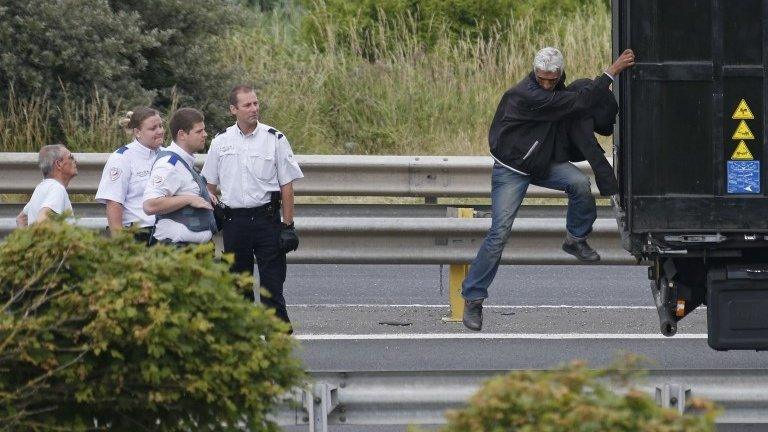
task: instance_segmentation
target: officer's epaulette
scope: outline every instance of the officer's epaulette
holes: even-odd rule
[[[114,152],[118,154],[123,154],[129,148],[126,146],[124,146],[119,148]]]
[[[269,128],[268,131],[270,133],[276,136],[278,140],[282,138],[283,138],[284,135],[279,131],[273,128]]]
[[[172,154],[168,160],[168,162],[169,164],[174,165],[178,162],[179,158],[179,156],[175,154]]]

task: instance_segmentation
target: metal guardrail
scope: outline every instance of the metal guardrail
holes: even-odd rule
[[[295,223],[301,239],[300,249],[287,255],[291,263],[333,264],[444,264],[467,263],[472,261],[490,226],[491,219],[419,218],[296,218]],[[565,235],[565,219],[517,219],[514,225],[512,235],[502,257],[502,264],[580,264],[577,260],[561,250],[561,245]],[[600,264],[626,265],[635,263],[634,259],[621,247],[615,220],[607,219],[597,219],[590,237],[590,244],[602,254]],[[104,230],[107,224],[105,218],[80,218],[77,223],[84,227]],[[6,235],[15,228],[15,219],[0,219],[0,237]]]
[[[440,371],[436,372],[366,372],[312,373],[313,387],[296,395],[293,408],[286,404],[276,414],[276,419],[281,426],[306,425],[311,432],[326,432],[329,425],[378,425],[445,424],[445,410],[460,408],[484,381],[504,372],[500,371]],[[633,387],[646,392],[662,406],[683,411],[689,398],[698,397],[709,399],[719,405],[724,410],[717,420],[719,426],[759,425],[768,426],[768,370],[762,369],[746,370],[719,369],[715,370],[651,370],[643,380],[634,383]],[[616,387],[618,393],[627,389]]]
[[[493,163],[492,158],[477,156],[374,156],[330,155],[296,155],[306,178],[295,182],[296,195],[323,196],[384,196],[407,197],[490,197],[490,173]],[[0,193],[31,193],[41,179],[36,153],[0,153]],[[79,175],[68,185],[70,193],[95,193],[109,153],[80,153],[75,155],[78,161]],[[565,197],[562,192],[531,185],[527,197],[552,198]],[[592,175],[589,164],[579,162],[579,167],[587,174]],[[198,155],[197,164],[201,166],[206,155]],[[593,194],[598,194],[593,182]]]
[[[295,215],[303,217],[329,217],[362,218],[376,217],[385,218],[441,218],[447,216],[449,208],[457,208],[455,204],[323,204],[310,204],[300,203],[295,205]],[[517,218],[563,218],[567,210],[567,206],[557,205],[522,205],[518,212]],[[105,213],[105,205],[95,202],[73,203],[74,213],[77,217],[103,217]],[[24,207],[25,203],[0,203],[0,218],[15,218]],[[471,204],[476,213],[475,218],[490,218],[491,205],[481,205]],[[598,218],[613,218],[614,214],[612,208],[608,206],[597,206]]]

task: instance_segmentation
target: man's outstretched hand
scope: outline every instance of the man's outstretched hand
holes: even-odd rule
[[[630,49],[626,49],[615,61],[606,71],[612,76],[616,76],[626,69],[634,65],[635,63],[635,57],[634,52]]]

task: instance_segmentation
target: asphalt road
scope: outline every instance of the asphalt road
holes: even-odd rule
[[[626,351],[646,356],[652,369],[764,368],[768,361],[768,354],[742,351],[718,352],[707,347],[706,308],[701,308],[680,322],[678,335],[672,338],[661,337],[644,266],[501,266],[486,302],[483,333],[470,332],[459,323],[444,323],[441,318],[448,313],[448,267],[404,265],[289,265],[286,296],[300,346],[299,354],[310,371],[460,370],[465,369],[497,370],[550,368],[577,359],[583,359],[596,366],[608,363]],[[405,432],[406,426],[348,426],[331,426],[333,432]],[[718,430],[766,430],[761,428],[733,429],[723,426]],[[289,431],[307,430],[305,426],[285,428]]]
[[[324,304],[373,304],[388,305],[412,304],[448,305],[448,266],[429,265],[305,265],[293,264],[288,266],[285,296],[289,304],[313,305]],[[489,289],[489,296],[485,305],[591,305],[652,306],[646,266],[501,266],[494,282]]]

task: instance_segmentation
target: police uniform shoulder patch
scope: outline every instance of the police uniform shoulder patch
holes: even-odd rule
[[[269,128],[268,131],[268,132],[276,136],[278,140],[283,138],[284,136],[281,132],[273,128]]]
[[[168,162],[169,164],[174,165],[178,162],[179,158],[178,155],[174,154],[169,157]]]
[[[119,148],[114,152],[118,154],[122,154],[129,149],[128,148],[127,146],[123,146]]]
[[[114,166],[109,169],[109,177],[112,182],[117,181],[120,177],[122,173],[122,170],[118,167]]]
[[[158,174],[156,174],[152,177],[151,181],[153,186],[156,187],[160,187],[164,183],[165,179],[162,175]]]

